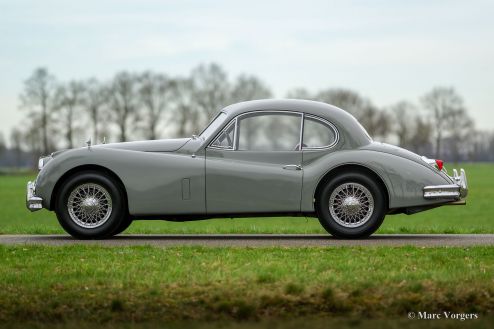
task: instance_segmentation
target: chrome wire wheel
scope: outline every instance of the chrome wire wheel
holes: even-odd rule
[[[351,182],[342,184],[335,188],[331,194],[329,200],[329,210],[332,217],[339,225],[350,228],[355,228],[364,225],[372,216],[374,209],[374,200],[370,191],[364,186],[360,184]]]
[[[93,183],[85,183],[73,189],[68,198],[67,207],[70,218],[79,226],[85,228],[96,228],[104,224],[110,216],[112,212],[112,200],[108,191],[101,185]]]

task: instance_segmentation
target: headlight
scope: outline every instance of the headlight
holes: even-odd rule
[[[39,170],[42,170],[43,168],[52,158],[51,156],[47,156],[49,157],[44,157],[40,158],[38,162],[38,166]]]

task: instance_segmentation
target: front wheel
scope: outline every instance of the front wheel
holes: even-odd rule
[[[346,173],[332,179],[322,189],[317,199],[316,208],[319,220],[321,224],[328,232],[334,236],[342,238],[360,238],[369,236],[377,230],[383,222],[386,212],[386,199],[383,191],[379,184],[365,174],[356,172],[354,173]]]
[[[94,239],[110,237],[116,233],[125,223],[128,217],[124,194],[119,184],[109,177],[98,172],[92,171],[87,171],[75,175],[71,177],[64,183],[59,191],[58,197],[56,201],[55,211],[59,222],[66,232],[76,238],[85,239]]]

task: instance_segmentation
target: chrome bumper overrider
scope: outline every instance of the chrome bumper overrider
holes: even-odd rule
[[[28,181],[27,186],[26,207],[31,211],[36,211],[42,209],[42,198],[36,196],[35,193],[35,182]]]
[[[442,199],[454,201],[465,199],[468,193],[467,177],[464,169],[461,169],[459,175],[456,169],[453,169],[453,177],[449,176],[454,182],[454,184],[446,185],[425,186],[423,190],[423,194],[425,199]]]

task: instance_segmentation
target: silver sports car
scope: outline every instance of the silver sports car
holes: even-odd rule
[[[356,238],[368,236],[377,230],[387,214],[407,213],[412,214],[444,205],[464,204],[467,193],[467,181],[464,169],[449,176],[441,160],[428,159],[398,147],[373,141],[366,131],[353,116],[339,108],[319,102],[296,100],[260,100],[235,104],[222,109],[201,134],[190,138],[104,144],[59,151],[39,160],[39,174],[36,181],[27,183],[27,208],[32,211],[44,208],[55,211],[60,224],[68,233],[77,238],[105,238],[123,232],[134,219],[157,219],[181,221],[226,217],[283,216],[315,216],[330,234],[344,238]]]

